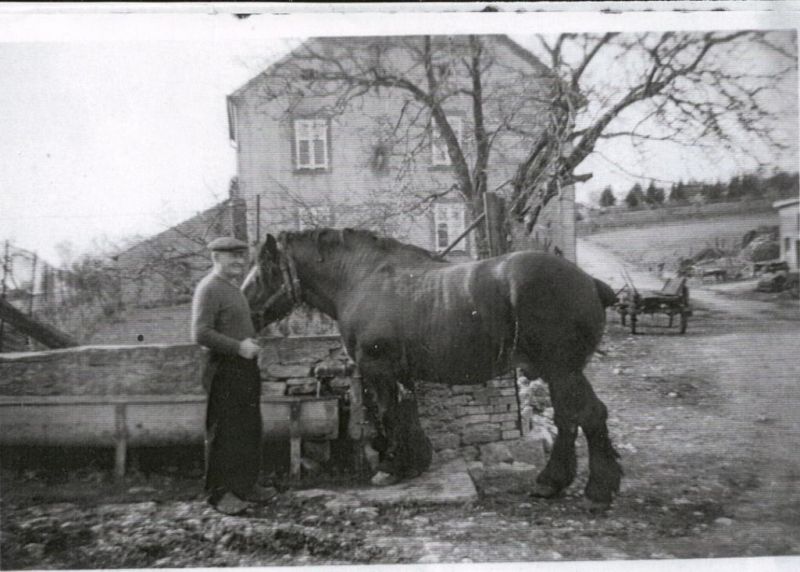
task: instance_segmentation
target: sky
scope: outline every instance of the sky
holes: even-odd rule
[[[589,30],[611,16],[562,14],[548,20],[539,15],[525,23],[525,16],[460,14],[366,15],[298,14],[280,17],[265,15],[240,20],[227,13],[211,14],[195,12],[175,14],[56,14],[0,12],[0,68],[3,77],[0,93],[0,239],[34,252],[55,265],[61,261],[64,243],[70,243],[73,256],[96,247],[99,242],[119,243],[132,236],[153,235],[226,198],[229,180],[235,175],[235,153],[228,141],[225,97],[289,49],[296,37],[331,34],[502,32],[524,41],[528,33],[558,29]],[[642,157],[615,145],[606,150],[612,161],[599,156],[586,163],[585,168],[595,174],[591,182],[578,189],[578,200],[590,200],[606,185],[629,188],[634,179],[619,164],[630,166],[630,172],[653,172],[665,177],[700,178],[739,168],[735,160],[730,165],[710,164],[684,151],[668,150],[656,157]],[[673,14],[659,16],[657,25],[696,26],[697,22]],[[645,20],[630,26],[653,26],[657,20]],[[796,168],[796,152],[786,166]],[[796,116],[789,120],[796,134]],[[728,25],[749,21],[740,17]],[[785,17],[772,20],[785,26]],[[607,21],[619,25],[621,16]]]

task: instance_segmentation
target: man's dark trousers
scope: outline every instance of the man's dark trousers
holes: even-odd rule
[[[260,408],[260,393],[261,389],[260,374],[256,360],[249,360],[236,356],[212,354],[211,363],[216,371],[211,379],[206,416],[206,464],[205,485],[210,501],[213,505],[228,491],[242,498],[250,493],[258,478],[261,463],[262,443],[262,420]]]

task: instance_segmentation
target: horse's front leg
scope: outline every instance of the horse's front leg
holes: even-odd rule
[[[413,388],[408,381],[398,381],[398,376],[386,372],[393,372],[394,368],[383,364],[368,362],[359,365],[364,385],[370,393],[375,406],[374,416],[378,435],[373,441],[373,447],[381,454],[377,473],[373,478],[373,484],[386,485],[402,479],[413,477],[425,471],[431,463],[433,450],[430,442],[420,425],[416,400],[413,394]]]

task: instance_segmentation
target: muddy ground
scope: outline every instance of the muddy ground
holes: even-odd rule
[[[102,460],[68,470],[4,462],[0,478],[2,510],[1,569],[20,569],[293,565],[307,564],[595,560],[800,555],[800,417],[796,413],[800,398],[800,342],[797,305],[777,298],[759,298],[760,305],[737,314],[735,296],[728,293],[715,304],[698,300],[686,336],[657,324],[639,323],[644,334],[632,336],[609,311],[610,322],[602,353],[596,356],[586,372],[610,411],[610,429],[626,472],[622,492],[609,512],[590,515],[579,501],[586,478],[585,442],[579,437],[580,476],[562,499],[544,500],[528,497],[533,474],[510,465],[487,471],[477,482],[480,500],[465,506],[344,506],[285,486],[277,501],[245,518],[223,517],[202,504],[199,461],[195,456],[143,468],[115,484]]]

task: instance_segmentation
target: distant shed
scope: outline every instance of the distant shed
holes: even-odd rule
[[[791,271],[798,271],[800,264],[800,198],[795,198],[773,202],[773,207],[778,211],[780,223],[780,255],[781,259],[787,262]]]

